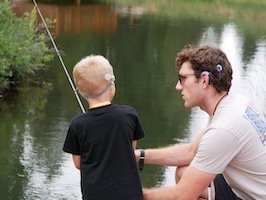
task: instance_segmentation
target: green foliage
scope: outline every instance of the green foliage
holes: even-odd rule
[[[47,46],[48,37],[45,33],[44,27],[40,24],[36,24],[36,18],[37,16],[36,9],[32,9],[31,13],[26,13],[20,18],[15,15],[12,11],[11,5],[7,2],[3,2],[5,3],[0,3],[0,91],[5,88],[6,88],[11,84],[16,84],[16,81],[24,77],[32,76],[33,75],[40,70],[47,68],[46,63],[52,60],[54,56],[54,52]]]

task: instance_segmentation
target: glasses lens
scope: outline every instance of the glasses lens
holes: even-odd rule
[[[186,74],[180,75],[182,74],[177,75],[179,76],[179,81],[182,86],[184,82],[184,81],[187,77],[188,76],[196,75],[193,73],[190,74]]]
[[[183,82],[183,76],[179,74],[178,78],[179,76],[179,81],[182,86]]]

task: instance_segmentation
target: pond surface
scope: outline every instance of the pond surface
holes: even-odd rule
[[[90,54],[101,54],[108,58],[113,66],[116,77],[116,94],[113,103],[128,104],[136,108],[141,119],[146,132],[146,137],[138,142],[138,148],[149,148],[163,146],[191,140],[201,129],[206,123],[207,115],[197,108],[191,110],[184,108],[183,102],[179,93],[175,91],[175,85],[177,81],[177,75],[175,71],[175,57],[177,52],[187,44],[211,44],[221,48],[227,55],[233,67],[234,72],[231,92],[244,94],[249,97],[266,113],[266,28],[265,19],[259,6],[242,11],[232,7],[223,5],[219,6],[215,15],[211,11],[213,6],[206,3],[198,5],[183,3],[167,5],[136,5],[132,6],[112,4],[76,4],[70,5],[38,4],[44,16],[58,21],[52,32],[56,35],[55,41],[62,54],[63,60],[71,75],[73,67],[80,59]],[[1,199],[20,200],[43,199],[47,200],[62,199],[72,200],[81,199],[79,180],[79,171],[75,169],[70,156],[62,151],[62,148],[70,119],[82,112],[59,61],[56,57],[48,70],[40,75],[43,82],[42,87],[27,86],[19,87],[1,99],[0,108],[1,119],[0,124],[0,189]],[[174,168],[146,165],[141,177],[144,187],[174,185]],[[15,10],[18,15],[33,8],[33,4],[21,2]],[[169,12],[163,12],[168,5]],[[87,108],[86,104],[82,99],[83,107]]]

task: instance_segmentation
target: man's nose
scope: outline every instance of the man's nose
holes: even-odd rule
[[[177,91],[181,91],[183,87],[180,82],[181,81],[178,81],[175,87],[175,88]]]

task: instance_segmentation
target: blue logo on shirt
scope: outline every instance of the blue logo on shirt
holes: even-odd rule
[[[266,123],[264,118],[253,108],[251,106],[247,106],[247,108],[245,112],[246,116],[253,125],[257,130],[261,141],[264,146],[265,146],[266,138]]]

